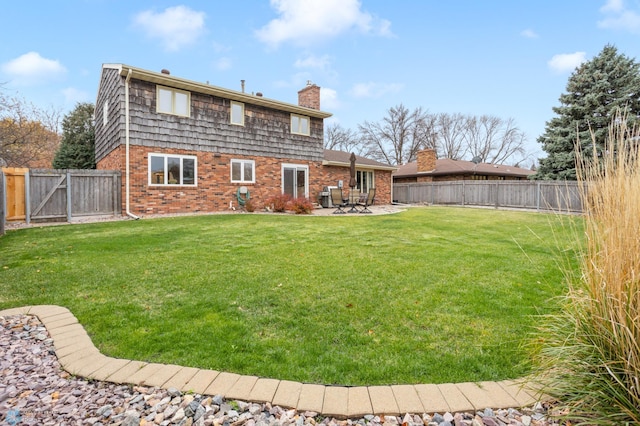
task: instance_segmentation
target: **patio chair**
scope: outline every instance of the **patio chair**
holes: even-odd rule
[[[342,188],[330,188],[331,201],[333,205],[337,209],[332,213],[337,214],[344,214],[346,213],[343,208],[347,205],[343,199],[342,192]]]
[[[372,213],[372,212],[368,207],[372,205],[373,205],[375,197],[375,188],[371,188],[373,189],[370,189],[364,201],[365,202],[361,204],[364,208],[358,213]]]

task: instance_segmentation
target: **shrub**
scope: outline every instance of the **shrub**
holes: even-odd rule
[[[310,214],[313,210],[313,206],[312,202],[308,199],[304,197],[300,197],[293,199],[290,203],[290,209],[296,214]]]
[[[253,212],[255,211],[255,207],[252,201],[249,199],[250,200],[246,200],[245,203],[244,207],[247,212]]]
[[[290,195],[286,194],[281,194],[270,198],[266,203],[271,206],[274,212],[285,212],[291,199]]]
[[[580,255],[580,276],[568,276],[570,289],[563,301],[563,308],[556,314],[545,317],[538,338],[539,346],[535,356],[540,368],[537,378],[543,386],[542,392],[558,400],[558,417],[571,420],[573,424],[606,425],[640,424],[640,163],[640,158],[637,150],[638,132],[626,127],[626,117],[618,117],[610,129],[606,148],[601,155],[589,159],[578,153],[577,167],[582,188],[581,197],[585,211],[583,251]]]

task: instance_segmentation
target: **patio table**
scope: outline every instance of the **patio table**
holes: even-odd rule
[[[344,201],[351,208],[346,212],[351,213],[359,213],[357,206],[363,203],[366,199],[368,193],[350,193],[348,197]]]

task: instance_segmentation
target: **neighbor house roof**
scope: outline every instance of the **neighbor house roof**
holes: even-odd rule
[[[324,149],[324,156],[323,165],[345,167],[350,167],[350,159],[351,153],[343,151]],[[393,172],[399,168],[364,157],[356,155],[356,166],[361,169],[389,170]]]
[[[129,75],[133,78],[158,84],[194,92],[208,94],[215,96],[240,102],[263,106],[275,109],[322,119],[330,117],[333,114],[318,110],[275,100],[252,94],[223,88],[205,83],[188,80],[160,72],[156,72],[143,69],[122,64],[103,64],[103,69],[115,69],[119,71],[120,75],[125,76]]]
[[[418,172],[417,160],[398,167],[398,170],[392,175],[395,177],[439,176],[450,175],[478,175],[501,176],[526,177],[535,173],[534,171],[513,166],[501,165],[486,163],[480,163],[476,164],[470,161],[446,159],[437,159],[434,171]]]

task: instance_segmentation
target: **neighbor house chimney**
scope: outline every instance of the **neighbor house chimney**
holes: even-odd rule
[[[320,87],[314,84],[309,80],[306,87],[302,89],[298,93],[298,102],[299,106],[320,110]]]
[[[432,149],[425,149],[418,152],[417,155],[417,172],[430,172],[435,170],[436,166],[436,151]]]

